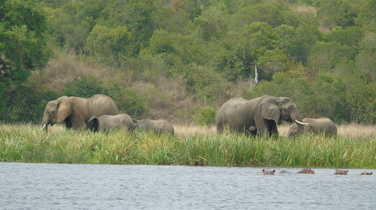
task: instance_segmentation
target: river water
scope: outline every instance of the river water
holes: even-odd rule
[[[118,165],[47,164],[10,163],[0,163],[0,209],[121,209],[177,209],[290,209],[369,209],[376,210],[376,176],[361,176],[360,173],[366,170],[358,170],[352,169],[347,176],[334,175],[334,169],[315,169],[316,174],[295,174],[299,169],[287,169],[288,174],[279,174],[279,168],[274,176],[261,174],[261,168],[237,167],[204,167],[170,166]]]

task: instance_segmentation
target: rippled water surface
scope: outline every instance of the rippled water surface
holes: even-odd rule
[[[98,165],[51,164],[0,163],[0,209],[342,209],[376,209],[376,176],[361,176],[360,173],[365,170],[351,170],[347,176],[333,175],[334,169],[315,169],[316,174],[312,175],[296,174],[299,169],[287,169],[288,174],[280,174],[278,168],[275,176],[266,176],[261,173],[261,168],[194,167],[176,166],[162,166]]]

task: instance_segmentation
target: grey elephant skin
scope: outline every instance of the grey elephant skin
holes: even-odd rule
[[[282,121],[292,122],[295,120],[299,119],[299,113],[296,104],[288,97],[278,97],[266,95],[249,100],[239,97],[231,99],[223,104],[217,112],[216,117],[216,125],[218,133],[222,133],[226,128],[233,132],[237,132],[252,136],[259,135],[278,135],[278,130],[277,125]]]
[[[140,120],[136,121],[137,127],[140,130],[149,132],[153,132],[157,134],[169,134],[174,135],[174,128],[172,124],[166,120],[162,119],[156,120],[146,119],[142,119],[144,120]]]
[[[97,117],[98,116],[93,116],[89,119],[87,123],[88,129],[95,132],[100,131],[122,130],[123,130],[131,132],[135,129],[136,126],[133,120],[128,114],[122,113],[123,114],[111,115],[104,115]]]
[[[290,125],[288,132],[288,137],[295,137],[304,133],[310,133],[321,134],[327,136],[336,136],[337,134],[337,127],[336,125],[331,119],[327,118],[304,118],[301,123],[298,121]]]
[[[101,94],[96,94],[89,98],[63,96],[55,100],[49,101],[46,106],[44,112],[42,122],[42,126],[47,130],[49,125],[53,125],[57,123],[63,123],[67,128],[80,129],[86,128],[86,123],[91,116],[99,116],[107,114],[110,115],[118,114],[118,108],[116,104],[113,99],[109,96]]]

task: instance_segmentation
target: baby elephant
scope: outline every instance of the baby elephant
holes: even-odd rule
[[[147,119],[143,119],[143,120],[136,120],[137,128],[144,131],[152,131],[156,133],[157,134],[174,134],[174,128],[172,124],[167,121],[162,119],[156,120]]]
[[[294,122],[289,128],[288,133],[288,137],[294,137],[298,135],[303,133],[308,132],[319,134],[322,134],[326,136],[336,136],[337,134],[337,128],[334,122],[328,118],[305,118],[301,121],[295,120],[295,124]]]
[[[123,113],[124,114],[110,115],[102,115],[98,117],[97,116],[93,116],[88,120],[87,125],[87,126],[90,130],[95,132],[100,131],[108,131],[116,129],[124,129],[131,132],[135,129],[136,126],[134,122],[131,117],[127,114]]]

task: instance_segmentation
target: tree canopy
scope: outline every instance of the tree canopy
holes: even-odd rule
[[[79,82],[67,81],[74,86],[67,92],[73,95],[88,94],[85,90],[80,91],[80,84],[97,83],[90,86],[114,95],[122,102],[127,98],[134,100],[137,114],[147,113],[153,103],[148,94],[138,97],[136,92],[123,81],[131,82],[136,80],[146,82],[158,81],[155,77],[166,78],[170,81],[183,81],[182,88],[185,95],[205,107],[215,108],[232,96],[254,97],[265,94],[289,96],[295,99],[303,114],[309,116],[326,116],[338,121],[352,121],[370,123],[376,122],[376,93],[375,89],[376,75],[375,55],[376,49],[376,29],[375,0],[266,0],[239,0],[235,3],[230,0],[103,0],[4,0],[0,5],[0,90],[3,94],[7,86],[20,86],[29,77],[30,71],[43,68],[48,60],[51,49],[84,58],[92,62],[133,75],[131,79],[107,82],[102,78],[91,75],[90,80],[80,78]],[[253,78],[255,65],[258,69],[260,82],[254,89],[241,84],[248,84],[249,78]],[[64,89],[54,90],[57,95],[64,94]],[[168,98],[167,93],[160,93],[159,98]],[[122,91],[120,87],[125,84],[127,91]],[[177,111],[176,106],[170,109]]]
[[[1,113],[4,111],[5,95],[12,91],[28,78],[30,71],[42,68],[47,64],[50,53],[49,49],[47,47],[47,23],[46,18],[43,14],[36,1],[30,0],[3,0],[0,4],[0,88],[0,96],[3,100],[0,103]]]

